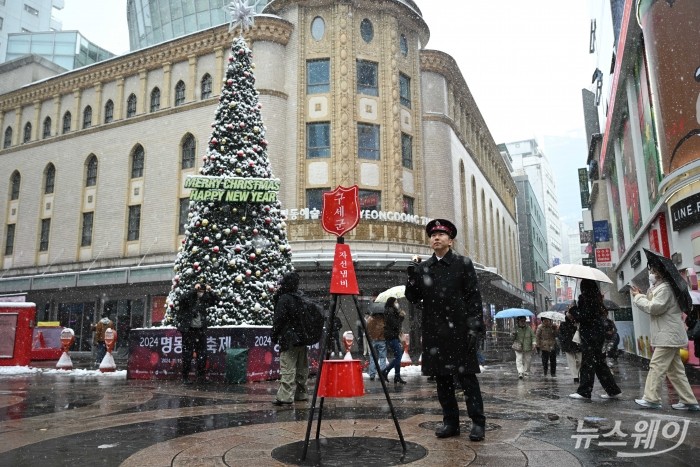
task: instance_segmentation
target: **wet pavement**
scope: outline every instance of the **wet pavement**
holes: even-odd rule
[[[177,382],[126,381],[124,373],[81,375],[46,372],[12,375],[0,373],[0,466],[120,466],[202,466],[359,465],[482,466],[606,466],[651,465],[655,467],[696,465],[700,449],[700,413],[671,410],[670,404],[678,401],[673,389],[666,383],[663,389],[663,407],[659,410],[640,410],[633,400],[640,397],[647,373],[634,362],[623,359],[612,369],[623,392],[621,400],[602,400],[598,395],[602,390],[597,381],[591,402],[567,398],[577,388],[567,370],[564,357],[560,357],[557,378],[543,377],[539,362],[533,361],[532,376],[519,380],[513,363],[491,364],[480,377],[487,419],[486,438],[483,442],[468,441],[469,421],[462,401],[462,435],[440,440],[432,433],[442,418],[434,384],[418,374],[416,366],[401,370],[406,386],[387,385],[407,447],[404,454],[380,382],[365,380],[366,396],[355,398],[325,398],[319,441],[315,440],[316,423],[314,423],[306,462],[299,461],[309,414],[309,402],[298,402],[289,408],[272,406],[278,383],[272,381],[240,385],[206,384],[187,386]],[[700,371],[687,370],[696,396],[700,398]],[[311,391],[316,380],[308,380]]]

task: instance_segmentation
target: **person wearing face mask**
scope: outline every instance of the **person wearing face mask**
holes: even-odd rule
[[[533,351],[535,347],[535,334],[530,326],[527,325],[525,316],[521,316],[516,319],[516,329],[513,334],[514,342],[513,349],[516,356],[516,367],[520,380],[525,376],[529,376]]]
[[[700,411],[700,407],[688,381],[678,349],[685,348],[688,342],[687,335],[682,319],[682,312],[670,281],[673,279],[665,276],[665,270],[662,265],[650,264],[649,280],[651,287],[645,297],[636,286],[632,285],[630,291],[633,303],[643,312],[650,315],[650,324],[651,344],[654,349],[649,364],[649,370],[646,380],[643,397],[634,401],[643,408],[656,409],[661,408],[660,388],[666,376],[668,378],[679,398],[679,402],[671,405],[673,409],[682,410]]]

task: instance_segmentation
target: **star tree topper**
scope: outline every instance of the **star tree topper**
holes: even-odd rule
[[[241,35],[254,25],[254,16],[258,13],[256,13],[260,0],[232,0],[228,6],[229,14],[231,15],[231,19],[229,27],[229,31],[233,31],[240,26],[241,30]]]

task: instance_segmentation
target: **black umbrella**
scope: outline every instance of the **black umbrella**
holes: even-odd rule
[[[574,301],[567,301],[554,304],[550,309],[550,311],[554,311],[563,312],[567,310],[572,305]],[[605,308],[609,311],[618,310],[620,309],[619,305],[612,301],[608,299],[604,299],[604,304]]]
[[[682,311],[687,312],[692,309],[692,300],[688,288],[688,284],[682,276],[671,259],[644,248],[647,259],[648,266],[652,266],[664,275],[669,281],[674,290],[678,303]]]

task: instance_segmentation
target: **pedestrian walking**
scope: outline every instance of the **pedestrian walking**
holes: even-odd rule
[[[661,408],[660,387],[667,376],[679,398],[679,403],[672,404],[672,409],[700,411],[697,400],[688,381],[680,355],[679,350],[686,347],[688,343],[687,332],[682,320],[682,310],[671,283],[672,279],[662,264],[655,264],[648,255],[650,288],[645,296],[636,285],[632,285],[630,291],[634,305],[640,310],[650,316],[650,334],[653,351],[645,384],[643,397],[634,401],[643,408]]]
[[[394,372],[394,384],[406,384],[406,381],[402,379],[400,375],[401,365],[401,359],[403,355],[403,347],[400,339],[402,324],[405,317],[405,312],[400,309],[398,301],[395,297],[390,297],[387,301],[384,310],[385,319],[384,334],[384,339],[387,345],[392,351],[393,355],[393,359],[382,371],[382,375],[386,381],[389,373],[393,368]]]
[[[580,344],[572,340],[577,330],[577,326],[569,316],[567,316],[564,322],[561,323],[559,327],[559,339],[561,348],[566,356],[569,370],[573,378],[573,383],[579,383],[579,376],[581,367],[582,357]]]
[[[380,368],[379,371],[383,371],[386,366],[387,348],[384,335],[385,323],[385,314],[383,309],[380,311],[375,311],[371,313],[367,320],[367,331],[372,341],[372,345],[378,358]],[[370,380],[374,381],[377,374],[377,369],[373,358],[370,357],[369,372]]]
[[[607,358],[613,360],[607,364],[611,367],[617,362],[618,354],[618,349],[620,338],[614,321],[608,317],[608,311],[607,309],[601,313],[603,313],[604,327],[605,337],[604,352]]]
[[[300,276],[295,272],[286,273],[281,279],[279,287],[273,296],[274,310],[272,333],[272,341],[280,346],[280,382],[276,397],[272,403],[277,406],[290,405],[295,401],[304,401],[308,399],[307,389],[306,385],[309,372],[307,346],[303,343],[295,328],[301,321],[301,316],[303,309],[302,293],[299,289]]]
[[[453,223],[444,219],[434,219],[427,224],[426,230],[433,253],[428,260],[409,266],[405,297],[412,303],[423,303],[422,323],[422,374],[436,377],[438,399],[443,413],[443,424],[436,429],[435,434],[439,439],[460,435],[459,410],[455,394],[455,378],[464,392],[468,414],[473,423],[469,437],[471,441],[482,441],[485,435],[485,419],[482,396],[476,374],[480,372],[477,356],[478,340],[484,333],[482,303],[476,271],[470,258],[455,253],[452,249],[457,230]]]
[[[603,352],[604,336],[604,324],[601,313],[605,308],[603,302],[603,297],[595,281],[588,279],[582,279],[580,285],[581,293],[576,304],[571,307],[567,313],[570,319],[579,323],[579,330],[582,352],[582,358],[579,387],[576,391],[568,396],[574,399],[591,399],[594,382],[596,375],[606,393],[599,395],[604,399],[618,398],[622,391],[616,383],[613,374],[608,366]]]
[[[105,333],[108,328],[114,329],[114,323],[110,320],[108,312],[104,311],[101,318],[98,322],[91,325],[91,329],[95,332],[93,342],[95,349],[96,355],[95,366],[98,369],[106,354]]]
[[[529,376],[533,351],[535,347],[536,336],[531,327],[527,323],[525,316],[516,317],[516,329],[513,335],[513,343],[512,347],[515,353],[516,359],[516,367],[518,374],[520,380],[525,376]]]
[[[219,300],[212,290],[210,286],[202,283],[198,283],[182,297],[180,304],[180,320],[176,325],[182,336],[182,380],[186,385],[191,383],[189,377],[193,355],[196,351],[196,375],[198,382],[203,382],[205,378],[207,358],[206,331],[208,324],[207,309],[216,305]]]
[[[556,378],[556,370],[557,366],[556,357],[556,346],[557,330],[554,326],[552,320],[547,318],[543,318],[541,323],[538,327],[536,333],[536,344],[541,353],[542,363],[545,378],[548,374],[548,372],[551,368],[551,376]]]

